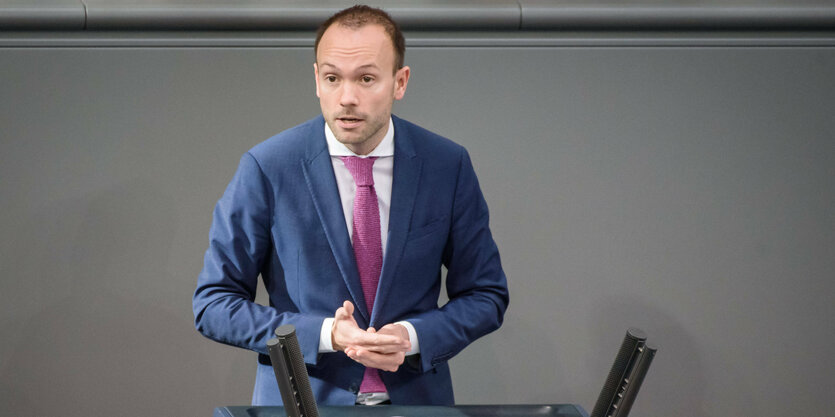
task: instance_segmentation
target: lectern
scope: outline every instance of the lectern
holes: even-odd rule
[[[396,405],[374,406],[320,406],[318,410],[321,417],[392,417],[396,416],[411,417],[534,417],[589,417],[581,406],[569,404],[556,404],[554,405],[468,405],[446,406],[400,406]],[[215,408],[214,417],[286,417],[286,413],[283,407],[275,406],[231,406]]]

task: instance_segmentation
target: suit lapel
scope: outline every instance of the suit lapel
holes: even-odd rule
[[[419,184],[422,162],[414,151],[413,140],[404,124],[396,117],[392,116],[395,127],[393,177],[389,227],[386,252],[370,324],[378,327],[388,323],[377,323],[377,319],[385,307],[385,303],[390,300],[390,294],[395,274],[405,246]]]
[[[330,246],[343,279],[354,301],[355,307],[367,323],[370,319],[362,291],[360,280],[351,242],[348,233],[336,183],[331,160],[324,135],[323,119],[321,124],[314,124],[321,129],[314,128],[307,146],[306,159],[302,161],[302,169],[318,215],[323,226],[325,234]]]

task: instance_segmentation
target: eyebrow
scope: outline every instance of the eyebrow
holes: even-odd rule
[[[375,64],[365,64],[358,67],[356,68],[359,69],[363,69],[370,68],[379,69],[379,67]],[[326,67],[326,66],[339,69],[338,68],[338,67],[332,64],[328,63],[324,63],[320,64],[320,68],[322,67]]]

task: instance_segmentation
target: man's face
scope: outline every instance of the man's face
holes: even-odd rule
[[[316,91],[324,118],[338,140],[359,155],[369,154],[381,141],[387,131],[393,101],[401,99],[405,92],[410,70],[406,66],[394,73],[395,54],[392,42],[381,26],[372,24],[356,29],[346,28],[337,23],[328,28],[320,40],[314,70],[316,78]]]

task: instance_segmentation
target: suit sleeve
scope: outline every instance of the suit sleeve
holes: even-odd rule
[[[447,361],[476,339],[497,329],[501,325],[509,300],[506,277],[502,268],[498,250],[489,228],[488,208],[481,191],[470,159],[466,151],[462,149],[452,212],[452,226],[442,258],[447,269],[446,288],[449,300],[443,307],[429,311],[408,319],[415,327],[420,344],[420,370],[425,371]]]
[[[215,208],[209,236],[209,246],[205,254],[203,269],[199,276],[196,290],[193,297],[193,311],[197,330],[206,337],[219,342],[252,350],[267,355],[266,342],[274,336],[274,329],[284,324],[294,324],[306,362],[314,364],[318,355],[319,335],[324,318],[254,303],[258,277],[274,251],[270,233],[272,212],[271,204],[273,191],[254,157],[248,153],[242,157],[238,170]],[[273,279],[283,278],[282,271],[272,271],[268,275]]]

